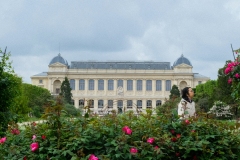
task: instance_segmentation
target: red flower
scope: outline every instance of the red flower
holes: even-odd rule
[[[191,130],[192,134],[193,133],[197,132],[195,130]]]
[[[36,126],[36,122],[33,122],[32,125],[35,126]]]
[[[20,134],[20,131],[17,129],[12,129],[11,132],[12,134],[16,135]]]
[[[45,137],[47,136],[43,135],[40,137],[44,140],[47,138]]]
[[[229,78],[228,80],[228,84],[231,84],[232,82],[232,78]]]
[[[32,152],[35,152],[37,149],[38,151],[39,145],[37,142],[35,142],[31,144],[30,147]]]
[[[91,154],[88,160],[98,160],[98,156],[97,158],[94,154]]]
[[[177,134],[176,137],[179,138],[181,137],[181,134]]]
[[[147,142],[151,144],[154,143],[155,139],[153,138],[149,138],[148,137]]]
[[[126,126],[122,128],[122,131],[126,133],[125,134],[131,135],[132,134],[132,130],[127,126]]]
[[[154,147],[155,151],[156,150],[160,148],[157,146]]]
[[[23,160],[27,160],[27,157],[25,156],[24,155]]]
[[[190,123],[190,121],[186,119],[185,122],[186,125],[189,125]]]
[[[7,139],[8,138],[4,137],[0,139],[0,144],[3,144]]]
[[[196,155],[193,157],[193,160],[197,160],[198,159]]]
[[[134,155],[139,151],[137,149],[133,147],[133,148],[130,149],[130,153]]]
[[[173,130],[169,131],[173,134],[175,134],[175,130],[171,129]]]
[[[176,152],[176,156],[179,157],[180,157],[180,153],[178,152]]]
[[[176,139],[178,138],[175,137],[171,138],[172,143],[173,142],[176,142],[178,140]]]

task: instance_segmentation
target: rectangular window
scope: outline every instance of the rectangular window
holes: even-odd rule
[[[162,89],[162,81],[160,80],[156,80],[156,91],[161,91]]]
[[[108,100],[108,108],[113,108],[113,100]]]
[[[84,79],[80,79],[79,82],[79,90],[85,90],[85,80]]]
[[[198,84],[202,84],[202,81],[198,81]]]
[[[166,80],[166,91],[170,91],[171,89],[171,80]]]
[[[137,80],[137,91],[142,91],[142,80]]]
[[[100,79],[102,80],[98,80],[98,90],[104,90],[104,80]]]
[[[148,91],[152,91],[152,80],[147,80],[146,83],[146,90]]]
[[[43,82],[43,80],[39,80],[39,84],[42,84]]]
[[[142,108],[142,100],[137,100],[137,108]]]
[[[82,99],[80,100],[79,101],[79,107],[83,108],[84,106],[84,100]]]
[[[118,80],[118,87],[121,87],[119,86],[123,87],[123,80]]]
[[[129,91],[133,90],[133,80],[127,80],[127,90]]]
[[[95,80],[91,79],[89,81],[89,90],[94,90],[94,81]]]
[[[94,100],[88,100],[88,105],[90,108],[94,108]]]
[[[147,100],[147,108],[152,108],[152,101],[151,100]]]
[[[114,90],[114,81],[112,80],[108,80],[108,90]]]
[[[127,108],[132,108],[132,104],[133,106],[132,100],[127,100]]]
[[[74,79],[70,79],[70,86],[72,90],[75,90],[75,80]]]

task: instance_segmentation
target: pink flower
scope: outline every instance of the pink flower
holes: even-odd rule
[[[130,153],[134,155],[139,151],[137,149],[133,147],[133,148],[130,149]]]
[[[195,130],[191,130],[192,134],[193,133],[197,132]]]
[[[7,139],[8,138],[4,137],[0,139],[0,144],[3,144]]]
[[[37,149],[38,151],[39,145],[37,142],[35,142],[31,144],[30,147],[32,152],[35,152]]]
[[[157,146],[154,147],[155,151],[156,150],[160,148]]]
[[[186,125],[189,125],[190,123],[190,121],[186,119],[185,122]]]
[[[240,78],[240,74],[238,73],[236,73],[235,76],[236,78]]]
[[[155,138],[154,140],[154,138],[149,138],[148,137],[147,142],[151,144],[154,143]]]
[[[20,134],[20,131],[17,129],[12,129],[11,132],[12,134],[16,135]]]
[[[32,138],[32,140],[35,140],[36,139],[36,135],[33,135]]]
[[[177,134],[176,137],[179,138],[181,137],[181,134]]]
[[[224,72],[225,74],[229,74],[227,73],[231,72],[231,68],[229,67],[227,67]]]
[[[172,143],[173,142],[176,142],[178,140],[176,139],[178,138],[175,137],[171,138]]]
[[[91,154],[88,160],[98,160],[98,156],[97,158],[94,154]]]
[[[47,136],[43,135],[40,137],[44,140],[47,138],[45,137]]]
[[[132,134],[132,130],[127,126],[126,126],[122,128],[122,131],[126,133],[124,134],[128,134],[128,135]]]
[[[229,78],[228,80],[228,84],[231,84],[232,82],[232,78]]]
[[[169,131],[173,134],[175,134],[175,130],[171,129],[173,130]]]

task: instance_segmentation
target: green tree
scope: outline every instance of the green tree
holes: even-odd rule
[[[0,62],[0,136],[4,135],[6,130],[7,130],[9,121],[12,121],[15,116],[14,115],[11,111],[11,109],[13,109],[15,103],[14,99],[20,95],[19,87],[20,87],[22,80],[21,82],[21,78],[16,76],[11,66],[11,62],[9,62],[10,53],[6,53],[6,48],[4,54],[0,48],[0,55],[2,56]]]
[[[43,107],[48,100],[52,99],[52,97],[49,91],[50,90],[48,90],[44,88],[29,84],[22,83],[23,89],[23,93],[25,97],[28,101],[27,106],[32,109],[33,115],[37,117],[40,117],[43,112],[44,112],[44,108]]]
[[[69,81],[67,77],[64,78],[66,79],[62,82],[61,87],[61,91],[60,95],[62,95],[64,99],[65,102],[71,104],[72,96],[71,89]]]
[[[170,90],[170,94],[169,98],[172,99],[174,97],[180,97],[180,92],[177,86],[175,85],[173,85],[171,91]]]

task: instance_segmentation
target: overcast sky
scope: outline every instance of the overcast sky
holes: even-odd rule
[[[143,0],[78,0],[40,0],[36,1],[28,0],[0,0],[0,47],[3,51],[6,46],[11,53],[12,64],[17,74],[22,77],[24,82],[31,83],[31,76],[48,70],[48,65],[52,58],[60,53],[69,63],[72,61],[87,61],[91,60],[102,61],[120,60],[123,61],[150,61],[171,62],[171,66],[182,54],[190,60],[193,66],[193,72],[202,74],[213,79],[217,79],[217,73],[218,69],[224,66],[226,60],[232,60],[233,58],[230,43],[236,49],[240,48],[240,0],[234,0]]]

